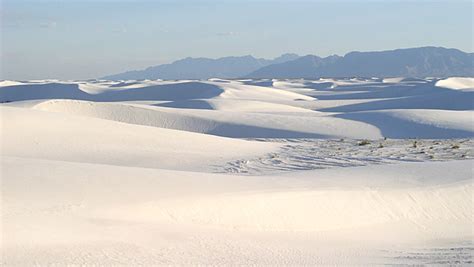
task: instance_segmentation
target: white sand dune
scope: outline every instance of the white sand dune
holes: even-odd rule
[[[472,206],[471,161],[444,163],[409,163],[398,166],[387,166],[335,169],[322,172],[307,172],[292,176],[254,178],[189,172],[182,172],[9,157],[4,157],[2,163],[4,167],[2,216],[4,233],[2,248],[4,264],[28,265],[35,263],[63,265],[72,264],[130,265],[145,264],[348,264],[387,264],[406,263],[417,264],[443,262],[457,255],[457,260],[467,260],[452,252],[456,249],[470,249],[463,242],[471,240]],[[429,257],[447,251],[442,257]],[[424,250],[422,254],[416,252],[421,245]]]
[[[393,78],[389,79],[369,78],[302,80],[224,80],[215,78],[208,81],[14,81],[0,81],[0,116],[1,252],[0,265],[10,266],[55,265],[115,266],[120,265],[359,265],[470,265],[473,261],[473,140],[474,132],[471,78],[424,79]]]
[[[336,117],[360,121],[376,126],[381,132],[383,136],[390,138],[461,138],[472,137],[474,130],[474,111],[433,110],[425,109],[410,109],[408,110],[389,110],[369,111],[349,113],[338,115]]]
[[[139,105],[108,103],[99,103],[78,101],[53,100],[34,105],[34,109],[39,109],[45,111],[52,111],[100,118],[134,124],[144,125],[210,134],[228,137],[247,138],[289,138],[293,137],[320,138],[338,138],[342,137],[353,138],[381,138],[377,128],[363,123],[324,116],[319,116],[320,113],[308,111],[308,116],[302,116],[298,113],[291,113],[295,108],[289,107],[284,114],[260,113],[248,113],[235,111],[199,110],[154,107]],[[348,128],[352,128],[352,132],[344,132]],[[243,102],[243,108],[250,107]],[[263,102],[262,109],[266,106]],[[269,104],[270,108],[275,104]]]
[[[157,104],[157,106],[176,108],[199,109],[204,109],[228,111],[247,112],[274,113],[290,113],[301,112],[314,113],[316,112],[300,107],[294,106],[289,104],[285,104],[285,102],[275,103],[265,101],[253,100],[216,98],[218,99],[198,99],[178,101],[173,101]]]
[[[436,86],[453,89],[474,89],[474,78],[456,77],[453,77],[441,80],[440,80],[436,82]]]
[[[51,159],[67,161],[96,163],[138,167],[181,169],[185,169],[189,166],[200,166],[223,163],[230,159],[239,157],[246,154],[259,155],[269,150],[276,149],[276,145],[263,143],[229,139],[213,136],[153,127],[134,125],[107,120],[77,116],[66,116],[62,114],[10,107],[1,107],[2,118],[9,118],[2,120],[2,154],[10,156]],[[175,163],[179,157],[179,166]],[[227,148],[221,151],[223,147]]]
[[[302,100],[311,101],[315,99],[310,96],[305,95],[275,88],[264,87],[262,86],[246,85],[239,82],[234,81],[229,83],[217,83],[213,82],[213,84],[222,88],[225,92],[219,97],[230,99],[240,99],[255,100],[259,100],[267,102],[271,102],[285,100]]]
[[[220,88],[211,84],[199,82],[185,82],[169,83],[148,84],[132,87],[126,86],[122,88],[112,85],[76,83],[50,83],[30,84],[7,86],[1,88],[0,93],[0,98],[3,102],[8,101],[35,100],[36,99],[72,99],[96,101],[136,101],[159,100],[166,101],[181,100],[199,98],[208,98],[217,96],[224,91]]]
[[[390,109],[428,109],[451,110],[470,110],[474,109],[474,103],[472,99],[474,96],[474,91],[468,91],[454,90],[443,88],[439,88],[428,86],[420,88],[411,88],[407,86],[403,87],[391,92],[384,92],[384,87],[379,88],[370,92],[345,93],[334,96],[329,96],[325,97],[317,96],[320,101],[328,100],[332,101],[339,100],[369,99],[374,98],[374,100],[369,102],[363,101],[360,103],[350,104],[327,108],[319,109],[319,111],[328,112],[347,112]]]
[[[5,80],[1,80],[0,82],[0,86],[4,87],[7,86],[13,86],[20,85],[23,83],[18,81]]]

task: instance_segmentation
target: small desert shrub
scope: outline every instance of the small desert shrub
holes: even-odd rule
[[[378,147],[379,148],[383,148],[384,147],[382,143],[380,143]]]
[[[417,148],[417,142],[416,139],[413,143],[413,148]]]
[[[454,144],[452,147],[452,149],[458,149],[461,147],[457,144]]]
[[[359,142],[358,145],[361,146],[367,145],[371,143],[367,140],[363,140]]]

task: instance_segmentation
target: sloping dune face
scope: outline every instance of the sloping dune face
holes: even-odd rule
[[[69,99],[110,102],[111,101],[166,101],[181,100],[201,98],[211,98],[217,96],[224,91],[216,86],[210,84],[198,82],[182,82],[180,83],[152,83],[130,88],[129,84],[114,84],[104,85],[77,83],[53,83],[31,84],[20,84],[2,87],[0,91],[0,100],[5,101],[37,100],[40,99]]]
[[[472,78],[458,77],[451,77],[453,78],[449,78],[441,80],[436,82],[436,86],[441,87],[453,89],[473,89],[474,87],[474,81]]]
[[[95,264],[108,265],[218,264],[255,264],[259,265],[288,264],[361,265],[406,264],[441,264],[454,261],[465,263],[470,262],[472,210],[471,196],[472,190],[469,167],[472,161],[440,163],[408,163],[392,166],[388,165],[352,170],[348,168],[298,174],[296,177],[246,177],[126,167],[12,157],[3,159],[5,177],[2,185],[4,206],[2,212],[3,227],[2,262],[8,265],[28,265],[40,263],[47,265]],[[325,182],[319,178],[331,178]]]
[[[0,102],[16,102],[9,105],[29,106],[37,110],[67,113],[74,115],[93,117],[128,123],[217,135],[226,137],[249,138],[339,138],[375,139],[383,137],[396,138],[423,138],[472,137],[473,128],[469,120],[474,104],[471,78],[450,78],[442,80],[430,80],[394,78],[390,79],[353,79],[345,80],[323,79],[315,81],[300,80],[232,81],[215,80],[207,81],[168,81],[90,82],[64,83],[59,82],[7,83],[0,90]],[[448,115],[455,123],[438,123],[434,117],[440,115],[445,122]],[[432,119],[420,119],[424,116]]]
[[[303,116],[312,111],[302,113],[303,117],[298,118],[299,109],[288,106],[281,113],[281,108],[272,114],[262,113],[261,109],[268,105],[269,109],[274,105],[258,101],[255,107],[251,101],[243,101],[242,106],[249,108],[250,112],[241,112],[230,110],[211,110],[175,109],[129,104],[94,103],[81,101],[58,100],[39,103],[32,108],[39,110],[51,111],[123,122],[133,124],[143,125],[201,133],[210,134],[227,137],[242,138],[326,138],[331,137],[336,138],[340,137],[357,138],[375,138],[380,137],[376,128],[363,123],[325,116]],[[353,129],[349,134],[343,131],[348,128]],[[298,110],[294,115],[294,109]],[[257,110],[261,112],[251,112]]]
[[[244,154],[258,155],[276,148],[277,145],[233,139],[228,139],[210,135],[204,135],[181,131],[116,122],[112,120],[104,120],[79,116],[61,116],[62,114],[10,107],[2,107],[2,115],[5,119],[2,124],[2,153],[10,156],[72,161],[76,162],[99,163],[123,166],[178,169],[183,170],[190,169],[194,170],[200,169],[200,165],[207,165],[222,163],[232,158],[236,159],[239,151]],[[222,146],[228,148],[217,153]],[[176,165],[178,158],[180,163]]]
[[[11,266],[55,265],[115,266],[198,265],[426,265],[468,265],[473,263],[472,246],[474,130],[473,78],[419,79],[396,77],[384,79],[372,78],[297,80],[265,79],[261,80],[157,81],[0,81],[0,218],[2,235],[0,265]]]

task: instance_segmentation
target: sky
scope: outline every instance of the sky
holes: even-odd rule
[[[322,56],[335,54],[342,55],[351,51],[368,51],[425,46],[440,46],[473,52],[473,2],[457,0],[436,1],[422,0],[417,1],[395,0],[337,0],[333,1],[235,0],[165,0],[127,0],[0,0],[0,35],[0,79],[22,80],[31,79],[90,79],[120,72],[168,63],[186,57],[211,57],[251,55],[264,58],[273,58],[288,52],[304,55],[311,54]]]

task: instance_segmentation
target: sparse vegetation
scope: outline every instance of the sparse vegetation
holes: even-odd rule
[[[359,146],[364,146],[370,144],[370,141],[366,140],[363,140],[358,143]]]
[[[452,145],[452,149],[458,149],[461,147],[457,144],[453,144],[455,145]]]

